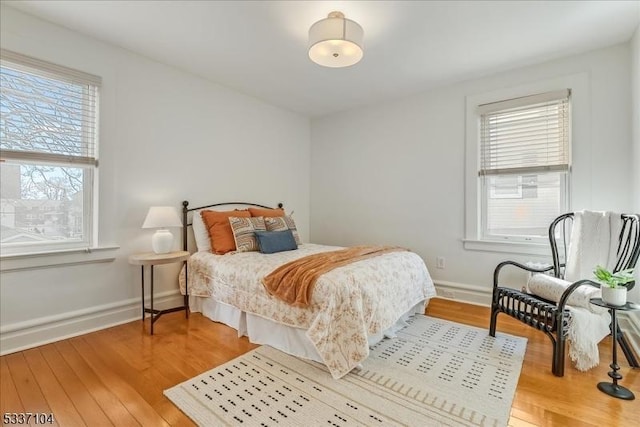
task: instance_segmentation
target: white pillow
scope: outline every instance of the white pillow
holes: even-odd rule
[[[211,243],[209,234],[203,219],[202,220],[201,211],[196,211],[198,212],[194,212],[192,219],[192,225],[196,246],[198,252],[204,251],[211,252]]]
[[[572,282],[567,281],[544,274],[539,273],[533,275],[529,280],[527,284],[527,290],[532,293],[548,300],[558,302],[561,296],[566,289]],[[586,284],[576,289],[567,300],[567,304],[576,307],[582,307],[594,313],[606,312],[607,310],[590,303],[590,299],[600,297],[601,293],[600,289]]]

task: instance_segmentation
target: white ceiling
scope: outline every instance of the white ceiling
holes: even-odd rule
[[[177,67],[276,105],[310,116],[317,116],[408,94],[521,66],[604,47],[629,40],[640,21],[640,1],[329,1],[3,1],[4,4],[151,58]],[[342,69],[323,68],[311,62],[307,55],[307,38],[309,26],[336,9],[363,26],[365,33],[363,61],[351,67]]]

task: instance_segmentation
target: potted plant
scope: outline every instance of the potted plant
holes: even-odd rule
[[[634,281],[633,269],[622,270],[615,273],[611,272],[602,266],[598,265],[594,271],[594,275],[601,284],[602,298],[603,302],[611,305],[622,306],[626,304],[627,298],[627,290],[626,285]]]

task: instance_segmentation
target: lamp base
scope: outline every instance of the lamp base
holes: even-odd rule
[[[174,238],[173,234],[169,230],[165,229],[158,229],[152,237],[152,245],[153,251],[157,254],[163,254],[171,252],[173,244]]]

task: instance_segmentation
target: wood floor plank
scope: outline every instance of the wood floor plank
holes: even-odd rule
[[[25,412],[24,408],[20,399],[16,388],[7,364],[7,358],[3,356],[0,360],[0,411],[2,414],[9,413],[20,413]]]
[[[38,350],[80,415],[84,414],[77,405],[85,406],[72,397],[73,384],[91,397],[113,425],[192,426],[192,422],[163,395],[163,390],[232,359],[256,347],[245,338],[238,338],[235,330],[209,320],[198,314],[192,314],[187,321],[183,312],[166,314],[154,325],[155,335],[149,336],[148,319],[144,327],[140,320],[56,343]],[[599,344],[601,364],[588,372],[579,372],[567,360],[563,379],[551,375],[551,343],[545,335],[506,316],[498,316],[498,332],[526,337],[528,342],[522,370],[513,403],[509,424],[514,427],[549,426],[636,426],[640,417],[640,369],[631,369],[623,358],[619,360],[623,377],[621,384],[636,392],[636,401],[623,401],[603,394],[596,387],[598,382],[607,381],[612,348],[609,338]],[[45,387],[37,382],[47,377],[34,363],[30,350],[1,357],[2,407],[41,412],[59,412],[50,395],[57,391],[55,386]],[[488,329],[489,309],[485,307],[434,298],[426,309],[428,315]],[[68,367],[59,369],[60,361],[51,364],[45,354],[51,346]],[[66,375],[70,369],[72,373],[69,385]]]
[[[88,343],[95,348],[102,348],[99,356],[104,363],[108,363],[111,369],[121,377],[130,379],[128,381],[136,390],[140,390],[149,404],[153,406],[158,400],[162,398],[162,392],[166,386],[172,383],[165,377],[163,372],[160,372],[153,368],[148,360],[149,355],[144,352],[139,354],[136,361],[132,360],[132,353],[126,350],[127,345],[119,345],[114,344],[110,336],[101,334],[99,335],[93,334],[85,338]]]
[[[531,407],[527,408],[530,410],[523,410],[515,406],[512,406],[511,415],[510,413],[512,419],[516,419],[518,425],[524,423],[524,425],[534,423],[536,419],[543,417],[543,413],[540,413],[534,416],[531,415]],[[534,410],[538,408],[533,408]]]
[[[64,359],[75,373],[112,423],[117,426],[133,426],[140,425],[120,401],[108,388],[104,383],[102,383],[96,374],[71,344],[69,341],[62,341],[55,344],[56,348]]]
[[[80,414],[67,394],[65,388],[70,388],[71,378],[63,377],[64,386],[59,382],[56,375],[43,356],[41,351],[46,350],[46,347],[28,350],[24,352],[25,358],[45,397],[54,414],[56,419],[60,425],[82,426],[86,424]],[[61,372],[56,366],[52,367],[61,375]],[[79,402],[82,410],[85,402]]]
[[[99,425],[109,425],[110,421],[106,415],[84,385],[78,376],[60,354],[54,345],[49,345],[41,348],[42,354],[54,371],[57,377],[62,383],[65,390],[70,398],[78,409],[84,421],[88,426]]]
[[[533,427],[537,425],[513,416],[511,416],[508,423],[508,427]]]
[[[137,390],[130,385],[131,378],[126,377],[122,377],[113,371],[110,367],[111,363],[105,363],[99,355],[104,349],[99,349],[99,353],[84,339],[90,335],[70,339],[71,343],[82,356],[87,363],[98,376],[103,384],[117,396],[127,409],[141,425],[166,426],[168,425],[160,415],[148,404],[143,395],[144,390]]]
[[[113,341],[113,330],[106,334],[94,335],[86,338],[94,347],[106,349],[100,354],[104,361],[111,363],[111,368],[119,375],[130,379],[129,382],[138,390],[143,389],[146,400],[154,409],[160,415],[168,422],[175,422],[188,420],[184,414],[174,405],[166,405],[167,401],[163,394],[164,390],[187,379],[178,374],[168,365],[164,365],[159,369],[152,365],[151,359],[154,354],[155,345],[145,346],[146,341],[153,344],[153,337],[142,337],[142,340],[138,339],[119,341]],[[137,346],[133,343],[137,342]]]
[[[163,400],[158,402],[154,407],[169,425],[174,426],[194,427],[195,423],[181,411],[170,401],[165,398]]]
[[[181,374],[183,378],[189,379],[204,371],[211,369],[215,366],[211,361],[205,359],[190,351],[190,347],[187,342],[173,342],[169,341],[164,346],[165,351],[160,354],[157,363],[170,365]]]
[[[7,355],[6,357],[7,365],[15,386],[18,395],[26,412],[48,414],[53,413],[47,402],[34,376],[29,367],[23,352]],[[34,421],[30,425],[36,425]],[[55,421],[53,425],[59,425]]]

